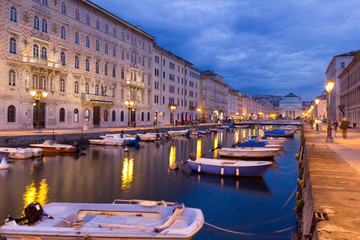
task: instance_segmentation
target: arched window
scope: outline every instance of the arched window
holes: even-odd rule
[[[80,43],[80,39],[79,34],[78,32],[75,32],[75,44],[79,44]]]
[[[124,91],[125,90],[121,89],[121,99],[124,99]]]
[[[99,73],[99,63],[97,60],[95,64],[95,69],[96,73]]]
[[[113,56],[116,57],[117,53],[116,52],[116,48],[117,47],[113,46]]]
[[[97,85],[95,85],[95,95],[99,95],[99,86]]]
[[[105,27],[105,33],[108,33],[108,24],[106,22]]]
[[[33,57],[38,58],[39,58],[39,48],[37,44],[36,43],[33,47]]]
[[[147,121],[150,121],[150,112],[148,112],[147,117]]]
[[[60,81],[60,89],[59,87],[60,91],[61,92],[65,92],[65,81],[66,80],[62,79]]]
[[[61,62],[63,66],[66,66],[66,56],[64,52],[61,52]]]
[[[100,51],[100,47],[98,46],[100,46],[99,41],[100,40],[96,40],[96,50],[99,51]]]
[[[89,14],[87,14],[86,19],[86,24],[89,25],[90,25],[90,18]]]
[[[16,109],[14,105],[10,105],[8,108],[7,117],[8,121],[7,119],[7,122],[15,122],[16,120]]]
[[[112,112],[112,120],[113,122],[116,121],[116,113],[114,109]]]
[[[108,66],[109,65],[105,64],[104,69],[104,73],[107,77],[108,73]]]
[[[75,81],[74,86],[74,93],[77,94],[79,93],[79,85],[78,81]]]
[[[86,59],[85,62],[85,69],[86,71],[90,71],[90,63],[89,59]]]
[[[108,54],[108,45],[109,44],[105,43],[105,54]]]
[[[10,46],[9,51],[9,52],[13,54],[16,54],[16,39],[12,37],[11,39],[10,37],[10,41],[9,48]]]
[[[36,15],[34,18],[34,28],[35,30],[39,30],[40,29],[39,26],[39,19]]]
[[[47,77],[44,75],[41,77],[39,89],[46,90],[47,90]]]
[[[75,56],[75,68],[78,69],[79,69],[80,62],[79,61],[79,57],[77,56]]]
[[[117,67],[113,66],[112,71],[112,77],[116,77],[116,68]]]
[[[100,29],[100,23],[98,19],[96,21],[96,29]]]
[[[16,84],[16,72],[14,70],[10,70],[9,73],[9,86],[15,86]]]
[[[62,26],[61,29],[61,37],[62,39],[66,39],[66,30],[64,26]]]
[[[121,79],[123,79],[124,81],[125,77],[125,72],[123,67],[121,70]]]
[[[121,111],[120,118],[120,119],[123,123],[124,119],[124,111]]]
[[[64,108],[60,108],[59,113],[59,122],[65,122],[65,109]]]
[[[42,21],[42,32],[47,33],[47,22],[44,18]]]
[[[39,89],[39,75],[38,74],[34,74],[33,77],[33,88],[35,89]]]
[[[63,1],[62,3],[61,7],[61,11],[63,14],[67,14],[67,8],[65,3]]]
[[[104,122],[107,122],[108,120],[108,113],[106,109],[104,112]]]
[[[75,14],[75,18],[76,20],[80,20],[80,14],[79,9],[76,9]]]
[[[74,110],[73,121],[75,122],[79,122],[79,111],[76,107]]]
[[[112,97],[116,97],[115,96],[116,89],[114,88],[112,88]]]
[[[47,51],[46,47],[42,47],[41,50],[41,59],[47,60]]]
[[[17,22],[17,9],[15,7],[11,7],[10,12],[10,21]]]
[[[90,39],[87,35],[86,40],[86,47],[89,48],[90,48]]]
[[[87,83],[85,83],[85,93],[88,94],[89,94],[89,84]]]

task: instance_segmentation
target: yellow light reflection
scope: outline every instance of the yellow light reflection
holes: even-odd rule
[[[121,189],[129,189],[131,185],[133,178],[133,164],[134,158],[124,158],[123,168],[122,173],[122,185]]]
[[[173,165],[175,163],[176,157],[176,148],[175,146],[171,146],[169,156],[169,166]]]
[[[198,139],[197,142],[196,156],[197,158],[201,158],[201,154],[202,156],[201,151],[201,146],[202,148],[201,143],[202,145],[201,139]]]
[[[215,148],[214,153],[214,158],[217,157],[217,149],[216,149],[218,146],[218,139],[219,138],[215,137],[214,142],[214,150]]]
[[[42,205],[46,204],[48,201],[48,194],[49,188],[47,182],[46,184],[46,179],[42,179],[40,183],[40,185],[38,189],[36,187],[34,182],[27,186],[26,187],[25,193],[23,195],[24,209],[31,203],[36,201],[40,203]]]
[[[234,135],[235,137],[235,142],[236,144],[239,140],[239,133],[237,130]]]
[[[244,130],[242,130],[242,138],[245,139],[246,137],[246,131]]]

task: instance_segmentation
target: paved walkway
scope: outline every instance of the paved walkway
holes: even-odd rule
[[[317,133],[307,125],[305,127],[305,134],[307,150],[308,155],[312,145],[315,144],[314,152],[310,157],[310,166],[309,171],[312,184],[315,211],[322,212],[326,212],[329,218],[329,221],[321,221],[317,223],[316,230],[320,239],[360,239],[360,143],[360,129],[348,129],[347,139],[342,138],[341,130],[338,130],[333,138],[333,143],[326,143],[326,127]]]

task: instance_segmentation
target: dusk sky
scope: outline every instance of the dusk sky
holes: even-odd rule
[[[317,0],[201,0],[92,0],[98,5],[133,25],[140,25],[142,30],[155,37],[157,44],[190,62],[200,70],[211,70],[225,78],[224,82],[246,94],[261,94],[282,95],[292,92],[301,96],[303,100],[312,100],[324,91],[326,82],[325,71],[333,56],[355,50],[360,49],[360,33],[358,29],[360,25],[360,6],[358,0],[329,0],[325,1]]]

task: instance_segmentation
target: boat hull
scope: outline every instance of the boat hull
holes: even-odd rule
[[[279,150],[280,149],[270,148],[261,148],[263,149],[255,148],[224,148],[220,149],[217,149],[219,155],[223,157],[224,157],[244,158],[251,159],[274,158],[278,152]]]
[[[31,147],[41,148],[44,151],[42,152],[55,153],[75,153],[77,151],[75,147],[71,146],[66,147],[56,146],[44,146],[36,144],[30,144]]]

